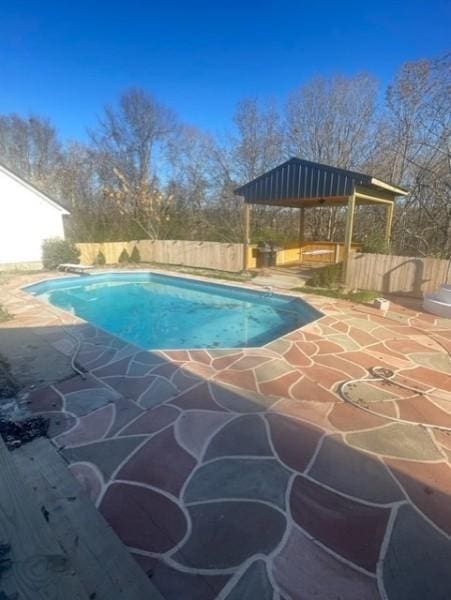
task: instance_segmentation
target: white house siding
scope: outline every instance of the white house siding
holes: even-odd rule
[[[63,214],[68,214],[65,210],[42,194],[2,167],[0,167],[0,264],[33,263],[41,261],[41,245],[43,240],[50,237],[64,237]]]

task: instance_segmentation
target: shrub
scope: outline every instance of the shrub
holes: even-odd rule
[[[141,258],[139,250],[137,246],[134,246],[134,247],[130,256],[130,262],[137,263],[141,262]]]
[[[96,265],[102,266],[106,264],[106,259],[104,253],[101,251],[99,251],[96,258],[94,262],[95,262]]]
[[[342,263],[338,263],[315,269],[313,273],[311,278],[306,282],[306,285],[312,287],[318,287],[329,288],[336,287],[341,282],[342,272]]]
[[[390,245],[381,234],[376,232],[368,234],[364,237],[361,243],[361,247],[360,251],[365,253],[388,254],[390,253]]]
[[[42,246],[42,260],[44,268],[52,270],[57,268],[61,263],[79,263],[80,252],[74,244],[66,240],[59,238],[51,238],[43,241]]]
[[[121,253],[118,260],[119,263],[126,263],[130,262],[130,257],[126,249],[124,248]]]

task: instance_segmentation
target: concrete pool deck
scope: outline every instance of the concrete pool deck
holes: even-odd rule
[[[29,330],[45,339],[55,351],[69,357],[79,345],[77,361],[88,371],[84,379],[78,375],[30,391],[20,404],[29,412],[51,417],[50,435],[96,505],[166,599],[195,600],[256,598],[261,599],[443,599],[451,597],[451,433],[445,429],[451,427],[451,322],[396,304],[386,314],[362,305],[311,295],[304,298],[326,316],[261,348],[151,352],[142,351],[26,294],[19,286],[44,278],[40,275],[10,277],[0,288],[0,302],[15,318],[0,325],[0,333]],[[378,365],[395,371],[394,382],[373,381],[368,369]],[[348,380],[358,380],[347,386],[347,396],[361,408],[343,401],[337,389]]]

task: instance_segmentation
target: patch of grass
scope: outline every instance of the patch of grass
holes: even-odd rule
[[[381,294],[377,292],[369,290],[359,290],[351,292],[344,292],[336,288],[326,288],[306,286],[302,287],[293,288],[293,291],[298,291],[302,293],[319,295],[334,298],[348,300],[359,303],[363,303],[365,304],[370,303]]]
[[[152,269],[152,267],[164,270],[194,275],[198,275],[209,278],[243,282],[251,280],[256,275],[242,272],[232,272],[209,269],[186,267],[176,265],[161,263],[149,263],[146,265],[144,263],[140,263],[139,267],[142,268],[146,266]]]
[[[11,319],[12,319],[12,315],[5,309],[0,305],[0,323],[3,322],[7,321]]]

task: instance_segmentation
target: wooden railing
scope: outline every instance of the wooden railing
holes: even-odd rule
[[[277,266],[285,266],[297,264],[313,264],[324,263],[329,264],[342,262],[344,254],[344,243],[340,243],[325,241],[306,241],[304,242],[289,242],[281,245],[277,253],[277,258],[276,262]],[[254,244],[249,246],[248,251],[248,269],[256,268],[257,264],[258,246]],[[360,246],[353,243],[352,248],[356,252]]]

